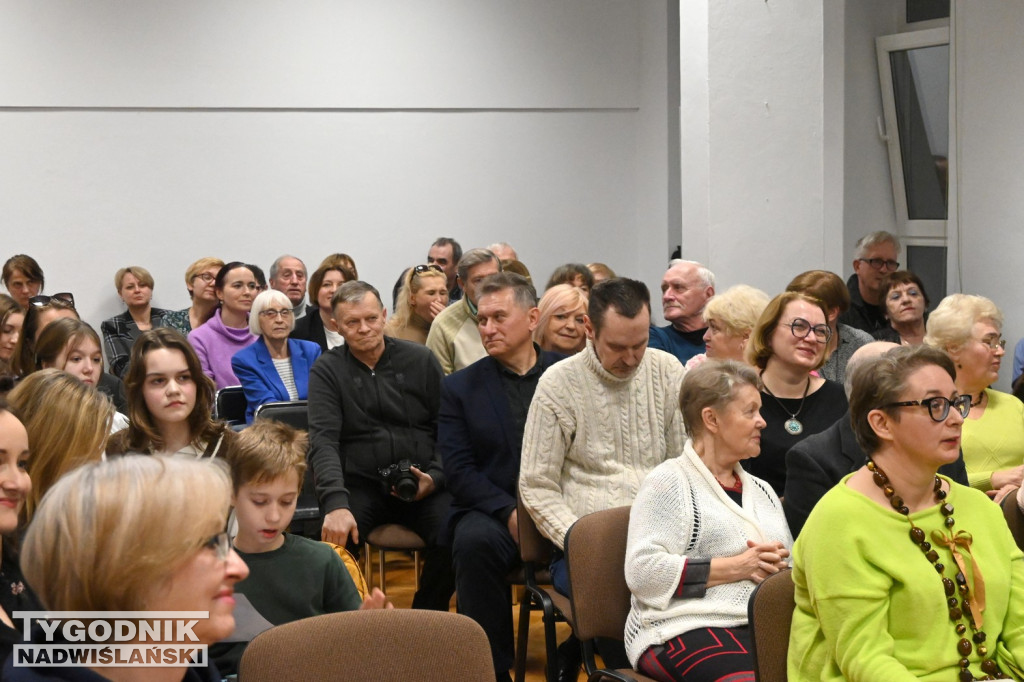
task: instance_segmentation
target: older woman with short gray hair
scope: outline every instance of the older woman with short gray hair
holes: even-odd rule
[[[309,371],[321,352],[320,346],[314,342],[288,338],[295,324],[291,302],[285,294],[276,290],[268,290],[259,294],[253,303],[249,320],[250,331],[258,337],[256,342],[235,354],[231,359],[232,368],[243,388],[247,400],[246,421],[251,424],[256,408],[267,402],[307,400]]]

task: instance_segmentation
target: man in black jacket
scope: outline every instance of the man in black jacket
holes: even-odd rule
[[[365,282],[353,281],[339,287],[332,300],[333,319],[346,344],[324,353],[311,368],[309,386],[310,463],[324,520],[322,539],[354,549],[373,528],[386,523],[397,523],[411,528],[427,543],[420,589],[414,597],[413,607],[446,610],[454,588],[449,550],[436,542],[450,506],[436,440],[442,371],[435,357],[424,346],[383,336],[386,313],[377,290]],[[397,470],[386,484],[381,471],[397,465]]]

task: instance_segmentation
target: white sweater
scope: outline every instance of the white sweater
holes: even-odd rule
[[[680,452],[685,439],[682,415],[678,403],[680,387],[685,371],[674,355],[648,348],[636,371],[629,378],[619,378],[603,369],[590,341],[583,351],[550,367],[540,378],[531,406],[524,431],[519,489],[524,503],[542,534],[562,549],[566,531],[578,517],[597,511],[631,504],[646,474],[659,464]]]
[[[792,545],[792,538],[779,500],[767,483],[748,474],[737,464],[734,469],[742,483],[742,507],[735,504],[699,458],[691,442],[687,442],[682,455],[657,467],[644,481],[632,507],[624,573],[633,595],[624,633],[627,654],[633,666],[648,648],[700,627],[734,627],[747,624],[747,605],[755,584],[749,580],[709,587],[702,598],[678,598],[674,597],[687,558],[700,559],[734,556],[747,550],[746,541],[780,541],[789,549]]]

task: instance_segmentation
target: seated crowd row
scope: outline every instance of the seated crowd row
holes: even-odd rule
[[[41,600],[46,609],[127,609],[122,600],[68,601],[64,570],[128,549],[94,542],[57,562],[48,534],[95,539],[105,521],[86,517],[79,494],[100,496],[127,477],[149,477],[151,495],[172,500],[178,478],[218,489],[223,473],[200,474],[175,461],[133,455],[175,454],[229,462],[233,483],[195,514],[224,522],[230,501],[238,534],[209,533],[155,571],[140,567],[140,603],[192,563],[216,557],[220,588],[240,591],[272,625],[331,611],[390,606],[382,593],[358,594],[338,552],[287,532],[308,462],[322,518],[321,539],[357,554],[371,529],[394,522],[414,530],[428,546],[414,608],[448,610],[454,591],[461,611],[481,624],[490,639],[496,680],[508,680],[514,652],[508,573],[518,562],[519,508],[555,546],[550,573],[556,591],[570,593],[564,546],[567,530],[584,514],[632,504],[625,573],[634,601],[621,643],[600,642],[602,658],[660,680],[753,679],[746,606],[755,584],[793,563],[798,598],[790,645],[790,679],[995,679],[1024,667],[1020,617],[1024,562],[995,503],[1020,486],[1024,470],[1024,403],[994,388],[1005,347],[1002,312],[987,298],[954,293],[930,312],[922,281],[898,265],[899,240],[883,231],[861,239],[849,282],[828,271],[805,271],[775,298],[741,283],[716,295],[714,275],[697,262],[673,260],[661,283],[665,327],[652,326],[648,288],[596,264],[561,266],[539,300],[527,272],[507,243],[465,252],[450,238],[435,241],[425,264],[408,268],[396,283],[394,316],[344,253],[328,257],[308,280],[301,260],[285,255],[272,265],[268,290],[255,266],[202,258],[185,274],[193,304],[177,313],[151,308],[153,280],[142,267],[122,268],[115,280],[128,311],[101,324],[110,373],[105,372],[98,334],[77,318],[71,294],[39,295],[43,275],[33,260],[17,255],[3,268],[4,285],[26,299],[3,304],[0,354],[18,381],[0,418],[0,490],[25,510],[0,516],[0,532],[24,535],[20,565],[12,542],[4,542],[3,575],[28,584],[13,601],[0,597],[0,617]],[[261,420],[239,431],[211,417],[215,389],[242,385],[251,423],[258,405],[308,399],[309,435]],[[560,679],[576,679],[580,645],[572,636],[558,648]],[[126,528],[166,522],[131,507],[132,500],[111,501]],[[245,642],[218,645],[219,673],[234,673]],[[209,643],[229,637],[230,607],[218,628],[211,622]],[[21,640],[16,629],[0,627],[8,647]],[[923,556],[901,551],[909,537]]]

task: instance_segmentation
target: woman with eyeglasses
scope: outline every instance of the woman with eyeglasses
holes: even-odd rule
[[[1000,499],[1010,488],[1021,485],[1024,474],[1024,405],[1014,396],[989,388],[997,381],[1002,359],[1005,354],[1005,341],[1001,335],[1003,314],[991,300],[981,296],[954,294],[943,299],[929,317],[924,343],[946,352],[956,365],[956,385],[959,392],[971,397],[971,412],[964,424],[962,448],[971,486],[986,491]]]
[[[438,264],[426,264],[409,268],[403,276],[401,285],[396,297],[397,302],[395,312],[388,320],[384,329],[385,335],[418,343],[424,346],[431,325],[435,317],[448,306],[447,276]]]
[[[250,331],[249,314],[254,300],[258,293],[258,285],[252,272],[245,264],[236,261],[228,263],[219,270],[214,283],[215,292],[220,305],[210,320],[191,332],[188,339],[199,358],[204,373],[213,381],[217,390],[230,386],[238,386],[239,382],[231,366],[231,358],[238,352],[256,341],[256,336]]]
[[[875,339],[907,345],[923,344],[926,331],[927,308],[930,302],[923,283],[917,275],[909,271],[903,270],[894,272],[883,281],[881,290],[887,318],[890,326],[872,333]]]
[[[342,283],[356,279],[353,273],[337,261],[330,257],[310,276],[308,289],[310,302],[315,302],[315,308],[311,306],[304,317],[297,322],[291,336],[292,338],[310,341],[318,344],[323,352],[344,344],[344,340],[334,324],[331,302],[334,293]]]
[[[979,492],[937,474],[938,467],[957,461],[965,418],[973,411],[968,396],[958,390],[958,374],[949,356],[929,346],[903,346],[861,364],[853,371],[850,407],[852,430],[868,458],[866,465],[844,478],[815,505],[794,546],[795,607],[788,650],[788,680],[868,682],[906,680],[948,681],[984,679],[1024,679],[1024,558],[1008,529],[1000,508]]]
[[[187,337],[193,329],[197,328],[209,320],[216,312],[218,303],[214,286],[217,274],[224,265],[223,261],[217,258],[207,257],[196,261],[189,266],[185,274],[185,281],[191,302],[190,307],[182,310],[167,312],[164,316],[164,326],[175,329]]]
[[[250,330],[259,337],[256,342],[235,354],[231,361],[232,367],[242,386],[247,400],[246,421],[251,424],[256,408],[268,402],[304,400],[308,399],[308,382],[310,369],[321,353],[320,347],[313,342],[288,338],[295,325],[294,314],[288,297],[281,291],[269,290],[259,294],[254,301],[250,316]]]
[[[101,325],[101,331],[111,373],[122,378],[127,371],[131,348],[135,340],[141,332],[155,327],[164,326],[164,318],[170,311],[152,307],[152,300],[154,281],[149,271],[139,266],[129,266],[118,270],[114,277],[115,288],[127,308],[125,312],[103,321]]]
[[[752,474],[768,482],[780,497],[783,493],[786,479],[785,454],[791,447],[810,435],[824,430],[845,414],[848,403],[842,385],[812,374],[824,364],[828,345],[832,332],[827,323],[828,313],[824,303],[801,292],[789,291],[777,296],[769,302],[753,330],[746,351],[748,362],[760,370],[762,385],[762,401],[761,414],[767,424],[761,436],[761,453],[759,457],[743,461],[743,466]]]
[[[18,254],[9,258],[4,264],[0,275],[0,279],[11,295],[23,309],[28,307],[30,297],[36,296],[43,290],[44,282],[44,274],[38,263],[30,256],[23,254]]]
[[[235,629],[233,586],[248,576],[248,568],[232,548],[224,528],[230,505],[231,483],[224,467],[188,459],[129,456],[82,467],[58,482],[45,499],[25,537],[21,552],[21,567],[47,611],[119,611],[202,612],[207,616],[194,620],[186,646],[210,645],[228,637]],[[17,668],[10,657],[0,675],[4,680],[217,680],[221,677],[212,662],[206,667],[173,666],[158,668],[132,665],[86,669],[79,667]],[[117,644],[136,645],[145,650],[160,646],[141,639],[141,626],[133,639]],[[56,628],[54,637],[71,648],[76,644],[63,638],[63,628]],[[91,636],[104,631],[90,626]]]

